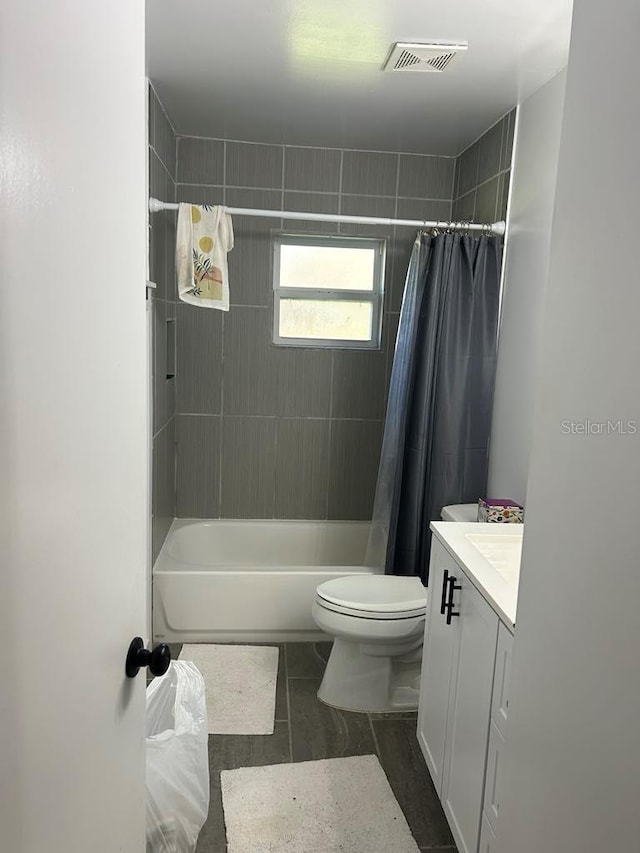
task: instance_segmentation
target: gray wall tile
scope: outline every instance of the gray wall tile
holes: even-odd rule
[[[154,562],[176,513],[175,454],[176,379],[166,377],[169,371],[167,335],[175,333],[176,323],[167,326],[167,320],[175,318],[175,212],[164,211],[150,217],[149,242],[149,277],[158,286],[150,294],[152,314],[152,351],[151,376],[153,400],[152,435],[153,446],[151,500],[152,542],[152,557]],[[165,201],[173,201],[175,197],[175,137],[171,126],[153,90],[149,86],[148,132],[149,194]]]
[[[510,171],[505,171],[500,177],[500,185],[498,193],[498,202],[496,214],[498,220],[505,220],[507,212],[508,198],[510,183]]]
[[[235,248],[229,255],[231,311],[225,316],[180,306],[179,326],[184,325],[179,351],[180,410],[193,407],[195,415],[222,411],[222,420],[203,416],[200,430],[219,428],[225,434],[224,500],[219,508],[215,490],[222,476],[213,465],[206,463],[218,481],[205,487],[198,472],[180,474],[181,498],[177,512],[247,517],[273,516],[325,517],[327,510],[332,518],[369,518],[374,491],[394,339],[405,278],[416,228],[355,226],[238,216],[234,218]],[[184,140],[180,142],[177,199],[199,203],[224,203],[231,207],[280,209],[438,220],[462,216],[463,209],[475,205],[480,139],[455,163],[453,158],[265,146],[248,143]],[[382,351],[360,352],[274,346],[272,339],[272,235],[281,231],[349,234],[386,238],[385,309]],[[159,263],[164,270],[165,292],[171,292],[172,259],[166,246],[171,226],[164,221],[165,254]],[[222,394],[218,396],[218,347],[206,324],[222,324]],[[469,186],[452,211],[454,167],[457,187]],[[494,210],[502,197],[505,180],[501,173],[496,185]],[[189,482],[194,476],[194,499],[188,497]],[[169,198],[174,186],[170,183],[162,189]],[[342,187],[337,186],[342,159]],[[400,178],[400,194],[396,199],[396,180]],[[226,160],[219,155],[226,146]]]
[[[276,418],[230,417],[224,416],[223,423],[221,510],[224,518],[273,518],[276,444]]]
[[[399,219],[410,219],[437,220],[448,221],[451,216],[451,200],[430,200],[398,198],[397,203],[396,217]],[[404,236],[405,232],[415,239],[416,227],[413,226],[405,228],[401,226],[396,226],[399,236]]]
[[[341,151],[333,149],[284,147],[284,188],[292,190],[334,192],[340,192]]]
[[[276,415],[278,408],[278,387],[277,354],[272,342],[272,312],[265,308],[235,307],[225,319],[223,367],[224,375],[224,415]]]
[[[477,140],[463,152],[456,160],[456,169],[457,177],[455,199],[466,194],[478,184],[478,173],[479,143]]]
[[[511,165],[514,139],[517,108],[515,108],[502,120],[507,122],[504,131],[501,162],[501,169],[510,169]]]
[[[255,188],[276,188],[281,189],[283,184],[283,146],[268,145],[238,142],[226,142],[226,186],[233,186]]]
[[[175,305],[161,300],[153,300],[153,434],[157,433],[175,413],[176,408],[175,399],[176,387],[175,378],[168,378],[167,351],[167,334],[175,334],[175,323],[169,328],[167,324],[167,320],[175,317]]]
[[[156,105],[155,106],[156,96],[153,88],[149,83],[148,88],[147,118],[148,134],[148,144],[150,147],[154,147],[155,141],[155,125],[154,121]]]
[[[189,137],[178,137],[178,158],[177,181],[181,183],[197,183],[217,185],[224,185],[224,141]]]
[[[333,352],[332,403],[332,418],[359,418],[373,420],[383,418],[385,406],[386,364],[386,352],[383,350],[376,352],[342,350]]]
[[[220,460],[220,441],[221,435],[220,418],[216,416],[203,416],[177,415],[177,513],[178,517],[207,518],[214,518],[219,516]]]
[[[177,298],[177,276],[175,262],[176,253],[175,249],[176,241],[177,219],[177,211],[165,211],[166,219],[165,260],[165,298],[170,301],[175,301]],[[174,183],[172,182],[170,187],[170,191],[167,197],[169,201],[175,201],[176,192]]]
[[[396,202],[395,198],[368,196],[357,196],[343,196],[341,213],[347,215],[391,218],[395,217],[395,210]],[[377,225],[340,223],[340,233],[356,236],[391,238],[393,225]]]
[[[177,306],[178,327],[177,334],[177,354],[178,412],[185,413],[221,414],[222,379],[222,353],[223,313],[217,310],[202,308],[182,303]]]
[[[452,216],[457,221],[477,221],[475,216],[476,198],[476,190],[474,189],[454,202]]]
[[[153,440],[152,485],[152,562],[155,562],[176,513],[175,460],[175,421],[173,417]]]
[[[328,518],[333,519],[369,520],[371,516],[379,463],[383,427],[382,422],[347,420],[332,420],[331,429],[329,472]]]
[[[172,127],[159,101],[156,97],[153,102],[154,110],[154,149],[166,167],[173,180],[175,180],[176,174],[176,138]]]
[[[223,186],[207,185],[184,183],[178,183],[176,186],[176,200],[179,202],[184,202],[196,204],[220,205],[225,203],[225,194]]]
[[[275,351],[276,387],[276,411],[278,415],[292,417],[328,417],[330,413],[331,395],[331,368],[332,350],[307,348],[274,346]]]
[[[499,176],[496,176],[478,187],[476,196],[475,217],[478,222],[493,222],[496,218],[496,210],[498,194]]]
[[[395,227],[395,239],[387,246],[387,268],[389,272],[388,278],[385,284],[386,289],[385,296],[385,312],[398,312],[400,309],[408,267],[417,230]]]
[[[339,194],[300,192],[285,191],[284,196],[283,209],[289,211],[301,211],[315,213],[335,214],[339,212],[340,202]],[[321,233],[337,234],[339,230],[338,223],[332,222],[301,220],[290,220],[283,220],[283,230],[292,233],[298,233],[302,231],[308,231],[316,234]]]
[[[456,193],[451,216],[456,220],[469,220],[477,223],[498,221],[505,218],[509,184],[509,166],[511,161],[514,137],[516,110],[514,109],[488,130],[456,159]]]
[[[231,415],[268,415],[325,417],[329,415],[330,399],[331,351],[278,347],[272,343],[272,310],[260,308],[238,308],[225,319],[224,346],[224,413]]]
[[[395,196],[398,176],[398,155],[385,153],[356,151],[346,150],[343,156],[342,193],[361,195]]]
[[[501,165],[504,120],[501,120],[482,136],[480,140],[478,167],[478,184],[482,183],[500,171]]]
[[[448,157],[427,156],[403,154],[400,157],[399,170],[398,195],[402,197],[443,199],[450,200],[453,192],[453,182],[455,162],[454,158]]]
[[[246,216],[234,216],[233,220],[234,234],[234,248],[228,256],[230,291],[230,306],[243,305],[266,306],[272,303],[272,234],[280,231],[282,223],[280,219]],[[280,191],[240,189],[227,188],[226,193],[226,205],[232,207],[277,210],[281,208],[282,195]]]
[[[279,419],[277,427],[277,444],[275,478],[275,498],[274,515],[278,518],[322,519],[326,517],[327,505],[329,436],[330,420],[290,419]]]
[[[164,298],[167,287],[166,257],[167,227],[168,217],[165,211],[152,216],[150,220],[149,241],[149,277],[157,286],[156,297]],[[151,197],[163,199],[168,190],[169,180],[161,162],[155,152],[150,147],[149,152],[149,192]]]

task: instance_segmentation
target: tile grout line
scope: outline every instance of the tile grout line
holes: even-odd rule
[[[401,155],[397,154],[396,172],[395,191],[395,197],[394,218],[398,218],[399,185],[400,179],[400,156]],[[393,226],[394,232],[392,239],[396,240],[395,230],[396,226]]]
[[[496,178],[503,176],[511,171],[509,166],[498,171],[474,186],[451,201],[456,202],[468,195],[475,190],[482,187]]]
[[[288,644],[284,642],[285,674],[287,709],[288,724],[289,746],[289,762],[293,763],[292,734],[292,721],[291,708],[289,684],[288,655]]]
[[[375,732],[371,715],[368,712],[367,715],[371,732],[378,759],[381,761],[381,757],[378,740]]]
[[[224,406],[224,363],[225,359],[224,348],[224,339],[225,319],[223,315],[221,319],[221,355],[220,362],[221,370],[220,393],[219,437],[218,458],[218,517],[222,517],[222,493],[223,489],[222,484],[223,448],[223,428]]]
[[[223,461],[224,457],[223,446],[224,422],[224,396],[225,374],[224,368],[225,358],[225,316],[221,316],[221,340],[220,363],[221,374],[220,381],[220,404],[219,427],[218,460],[218,502],[217,517],[222,519],[223,515],[222,507],[223,489]],[[222,189],[222,195],[223,205],[226,205],[227,188],[226,184],[227,180],[227,147],[225,140],[222,147],[223,161],[222,176],[223,180]]]
[[[212,142],[225,142],[243,145],[268,146],[274,148],[284,148],[329,151],[352,152],[370,154],[399,154],[403,156],[414,156],[426,158],[448,159],[455,160],[459,154],[444,154],[403,151],[393,151],[377,149],[351,148],[343,148],[327,146],[298,145],[287,143],[258,142],[238,139],[182,134],[176,134],[176,138],[187,139],[197,139]],[[505,116],[501,116],[492,127],[500,121]]]
[[[394,200],[397,196],[393,194],[365,193],[354,193],[335,191],[286,188],[283,193],[306,195],[315,195],[332,197],[341,195],[347,198],[360,198],[369,199],[373,198],[389,200]],[[399,201],[428,202],[450,202],[450,198],[440,196],[404,195],[397,195]],[[176,181],[171,177],[172,182],[181,187],[194,187],[216,189],[223,189],[224,185],[220,183],[208,183],[200,181]],[[235,190],[245,190],[255,192],[279,192],[281,187],[273,186],[263,186],[257,187],[245,185],[228,185],[228,189]],[[507,168],[501,171],[508,171]]]
[[[177,184],[177,181],[172,176],[167,166],[162,158],[160,154],[152,144],[149,144],[148,149],[153,153],[164,170],[172,183]]]
[[[332,353],[330,363],[330,381],[328,431],[327,458],[329,463],[327,467],[328,469],[325,507],[325,519],[329,520],[330,500],[330,481],[332,444],[333,436],[333,394],[335,353]]]

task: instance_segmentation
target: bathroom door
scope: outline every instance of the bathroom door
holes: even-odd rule
[[[146,192],[144,0],[113,4],[3,0],[0,35],[2,120],[0,127],[0,503],[0,848],[13,853],[143,853],[145,846],[144,742],[144,671],[135,680],[124,677],[125,656],[132,637],[145,634],[148,485],[145,322]]]

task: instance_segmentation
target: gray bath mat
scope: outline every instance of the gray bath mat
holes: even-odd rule
[[[228,853],[420,853],[376,755],[371,755],[221,771],[221,781],[228,848]]]
[[[274,726],[276,687],[279,651],[277,647],[210,644],[187,644],[182,647],[179,658],[193,662],[202,674],[206,685],[206,700],[208,719],[208,732],[214,734],[273,734]]]

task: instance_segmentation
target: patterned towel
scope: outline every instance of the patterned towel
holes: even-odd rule
[[[178,292],[180,300],[195,305],[229,311],[229,290],[227,254],[233,247],[234,241],[231,217],[223,206],[194,205],[182,202],[179,206],[176,245],[176,266],[178,278]]]

